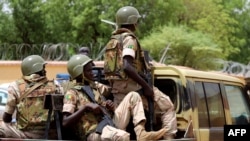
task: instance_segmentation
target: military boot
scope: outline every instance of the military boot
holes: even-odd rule
[[[136,134],[137,141],[144,141],[153,140],[157,140],[163,137],[164,134],[166,134],[167,130],[165,129],[164,128],[157,131],[153,131],[147,132],[145,129],[145,122],[143,122],[139,123],[134,129]]]

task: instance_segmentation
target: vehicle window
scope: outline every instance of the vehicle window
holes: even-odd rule
[[[196,82],[195,85],[195,93],[198,97],[198,107],[197,105],[198,109],[199,125],[201,127],[209,127],[209,122],[207,109],[207,105],[205,97],[205,95],[203,87],[202,82]]]
[[[221,91],[218,83],[204,83],[205,93],[205,94],[207,98],[208,110],[210,121],[210,127],[219,127],[224,126],[225,122],[225,118],[223,105],[222,100]]]
[[[229,105],[231,115],[232,119],[232,124],[248,124],[250,119],[250,113],[249,109],[247,105],[247,102],[244,96],[242,89],[238,86],[227,85],[225,86],[226,92],[226,93]]]
[[[213,83],[203,82],[205,83],[200,82],[196,82],[195,85],[195,92],[198,97],[198,99],[199,123],[200,127],[219,127],[224,126],[225,122],[225,118],[222,100],[221,91],[218,83]]]
[[[165,94],[168,95],[173,103],[176,104],[176,100],[177,92],[176,84],[173,80],[169,79],[155,79],[154,85],[161,91]]]
[[[7,102],[7,94],[1,91],[0,92],[0,105],[5,105]]]

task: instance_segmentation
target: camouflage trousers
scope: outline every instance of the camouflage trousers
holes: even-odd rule
[[[169,97],[158,89],[157,87],[153,87],[154,95],[154,111],[157,116],[160,114],[162,123],[162,127],[167,129],[167,135],[175,134],[177,131],[177,124],[176,115],[173,103]],[[136,91],[140,89],[137,85],[130,82],[117,81],[117,82],[113,84],[112,91],[112,92],[114,96],[114,102],[115,104],[119,104],[125,97],[128,93],[132,91]],[[143,105],[144,109],[148,109],[148,105],[147,98],[141,94],[142,102],[143,100]]]
[[[16,123],[6,123],[1,120],[0,123],[0,134],[1,138],[11,138],[28,139],[44,139],[45,135],[45,131],[43,130],[37,130],[23,131],[16,128]],[[57,139],[57,135],[56,130],[51,129],[49,133],[50,138],[48,139]]]
[[[109,126],[105,126],[103,130],[101,135],[97,134],[98,133],[93,133],[89,135],[87,140],[90,141],[97,141],[95,140],[104,141],[108,140],[115,141],[129,141],[130,139],[130,134],[125,131],[128,124],[130,120],[130,118],[133,114],[133,121],[134,125],[136,125],[141,121],[146,119],[144,112],[142,100],[140,96],[137,92],[130,92],[130,93],[126,95],[119,105],[115,110],[113,120],[116,127],[116,128]]]

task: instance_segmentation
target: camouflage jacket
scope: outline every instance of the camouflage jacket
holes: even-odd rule
[[[78,110],[79,110],[80,107],[86,105],[86,104],[91,102],[88,97],[81,89],[81,87],[84,85],[80,83],[75,83],[73,87],[66,92],[64,98],[63,112],[67,112],[72,114]],[[98,124],[102,119],[102,115],[96,115],[92,112],[91,111],[87,111],[81,118],[81,120],[80,120],[75,128],[75,132],[82,140],[86,140],[87,136],[91,133],[95,131]],[[95,95],[95,99],[100,105],[105,106],[105,100],[102,94],[111,90],[107,89],[105,89],[106,86],[96,82],[91,85],[91,89],[92,88]]]
[[[123,28],[121,28],[112,33],[111,39],[110,40],[107,44],[105,48],[104,63],[104,70],[105,78],[109,80],[116,79],[127,79],[127,76],[123,69],[123,56],[126,55],[132,56],[134,58],[133,63],[134,68],[136,69],[138,73],[143,73],[143,69],[144,70],[142,61],[143,57],[143,53],[142,51],[138,40],[134,33],[127,29]],[[126,51],[130,50],[129,51],[129,52]],[[126,50],[125,52],[123,51]]]
[[[53,83],[53,81],[47,80],[47,79],[46,77],[42,77],[36,74],[32,74],[32,75],[23,77],[14,82],[11,83],[8,89],[8,99],[5,111],[6,113],[13,114],[16,109],[16,112],[17,128],[23,130],[45,130],[48,113],[48,110],[44,109],[43,108],[44,95],[47,94],[51,94],[60,93],[60,88]],[[37,83],[44,80],[46,80],[43,84],[36,89],[32,91],[28,94],[22,99],[19,98],[28,90]]]

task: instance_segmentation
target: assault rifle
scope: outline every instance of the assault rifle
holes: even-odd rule
[[[112,119],[109,114],[107,110],[103,107],[100,105],[103,115],[102,119],[103,119],[98,125],[96,131],[96,133],[100,134],[102,133],[102,129],[107,125],[115,127],[115,126]],[[82,90],[89,98],[92,102],[97,104],[99,105],[95,99],[95,96],[91,88],[89,87],[91,86],[85,85],[82,88]]]
[[[148,51],[144,51],[144,58],[145,74],[146,80],[150,87],[151,86],[153,88],[152,80],[152,76],[151,71],[149,64],[149,55]],[[147,97],[148,104],[149,110],[149,120],[150,130],[153,131],[153,127],[154,113],[154,101],[151,97]]]

